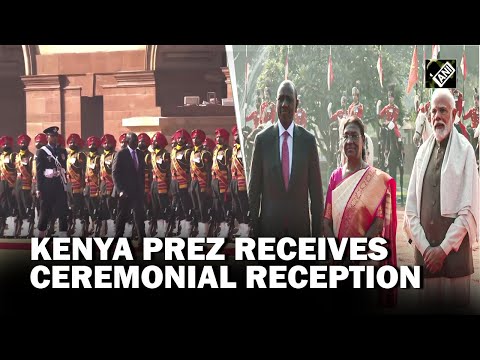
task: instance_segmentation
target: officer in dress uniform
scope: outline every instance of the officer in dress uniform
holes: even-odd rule
[[[210,190],[211,180],[212,153],[202,145],[206,138],[206,135],[204,131],[199,129],[192,130],[191,136],[194,146],[191,153],[190,160],[190,171],[191,177],[190,192],[192,200],[195,217],[198,223],[198,237],[206,237],[208,234],[208,198],[210,197],[211,189]]]
[[[144,201],[144,207],[147,220],[152,221],[151,187],[152,181],[152,167],[151,154],[149,148],[151,144],[151,140],[147,133],[140,133],[138,136],[138,148],[143,154],[145,162],[145,178]]]
[[[461,120],[463,116],[463,94],[457,89],[450,89],[453,95],[455,100],[455,104],[457,111],[454,121],[454,125],[459,133],[463,134],[466,138],[469,142],[470,141],[470,137],[468,133],[467,129]]]
[[[177,145],[172,149],[171,158],[171,191],[173,199],[172,202],[177,210],[176,215],[181,227],[181,236],[188,236],[187,230],[192,219],[191,215],[192,205],[191,198],[188,190],[190,179],[190,161],[191,149],[188,149],[187,144],[191,141],[190,134],[184,129],[178,129],[174,135],[174,141]]]
[[[67,141],[69,152],[67,160],[68,199],[68,205],[71,210],[70,214],[71,220],[70,218],[69,235],[75,233],[79,229],[74,229],[75,227],[76,219],[80,219],[84,227],[84,237],[89,226],[86,222],[88,216],[85,207],[84,191],[85,187],[85,174],[87,157],[81,150],[84,146],[84,142],[78,134],[73,133],[68,136]]]
[[[164,134],[160,132],[156,132],[152,138],[152,151],[151,155],[152,173],[152,184],[151,188],[152,200],[152,227],[150,230],[150,235],[153,236],[158,232],[161,237],[165,236],[166,227],[167,225],[168,213],[170,209],[169,204],[169,199],[168,190],[170,186],[171,178],[171,161],[170,154],[165,148],[168,144],[167,140]]]
[[[296,124],[306,128],[307,124],[307,115],[306,111],[302,108],[300,106],[300,100],[301,96],[299,94],[298,97],[298,105],[297,110],[295,114],[294,121]]]
[[[348,116],[355,116],[363,120],[363,114],[364,108],[363,104],[359,101],[360,92],[359,87],[360,81],[356,81],[356,86],[352,88],[352,93],[353,101],[348,108]]]
[[[219,224],[220,231],[219,236],[222,237],[227,237],[228,233],[227,216],[227,211],[231,209],[230,204],[231,206],[229,195],[229,186],[231,178],[231,162],[232,150],[228,144],[229,140],[229,135],[228,131],[222,128],[215,129],[216,142],[216,146],[213,153],[212,176],[212,187],[213,205],[216,223]]]
[[[16,216],[17,208],[14,193],[17,175],[16,166],[16,153],[12,152],[13,144],[13,138],[9,136],[2,136],[0,139],[0,147],[2,151],[0,155],[0,235],[2,237],[7,224],[6,221],[9,216]],[[14,235],[12,227],[12,235]],[[14,226],[12,222],[11,226]]]
[[[100,231],[101,220],[99,215],[100,205],[100,155],[98,151],[101,145],[101,142],[99,138],[95,136],[90,136],[87,140],[87,147],[89,151],[87,156],[85,176],[85,187],[84,194],[86,206],[90,217],[92,221],[89,233],[99,237]]]
[[[234,137],[234,144],[232,152],[231,169],[231,178],[230,189],[232,196],[232,210],[239,224],[239,227],[236,235],[244,237],[249,236],[248,213],[248,199],[246,182],[245,171],[243,162],[243,158],[237,126],[232,127],[232,134]]]
[[[261,105],[260,108],[260,124],[274,123],[276,119],[276,105],[275,103],[271,101],[271,94],[270,90],[267,86],[264,90],[264,100]]]
[[[59,128],[55,126],[43,130],[47,136],[48,144],[37,151],[36,156],[37,192],[37,197],[40,202],[40,212],[38,224],[39,238],[44,238],[49,220],[59,217],[59,236],[66,236],[67,228],[67,219],[66,214],[68,205],[67,204],[66,184],[67,180],[66,176],[67,156],[66,150],[57,146],[57,136]]]
[[[18,218],[16,236],[19,237],[20,235],[23,219],[30,219],[30,223],[33,224],[34,218],[34,209],[32,206],[32,168],[34,155],[27,149],[32,139],[26,134],[21,134],[17,139],[17,143],[20,148],[20,150],[16,158],[17,180],[16,189],[16,199],[19,217]],[[31,233],[33,230],[33,226],[31,226]]]
[[[468,131],[470,136],[471,142],[474,147],[474,149],[476,149],[478,142],[478,138],[474,137],[475,130],[478,126],[479,120],[479,95],[476,88],[475,87],[474,100],[474,107],[470,108],[463,118],[464,120],[469,119],[471,119],[471,123],[467,128]],[[478,153],[477,156],[478,158]]]
[[[260,97],[257,97],[256,100],[256,109],[248,115],[245,119],[245,123],[247,123],[251,121],[253,121],[253,129],[257,128],[260,123],[261,108],[262,102]]]
[[[390,123],[390,122],[394,122],[390,125],[393,129],[397,138],[401,138],[401,134],[399,130],[397,121],[399,116],[399,110],[398,106],[394,104],[394,85],[391,85],[388,94],[388,98],[389,104],[385,106],[380,110],[379,109],[381,105],[380,99],[377,104],[377,112],[379,119],[384,119],[383,126],[389,126]]]
[[[113,192],[114,184],[112,174],[113,159],[116,153],[115,149],[116,147],[116,141],[113,135],[109,134],[105,134],[100,140],[103,147],[103,152],[100,158],[100,189],[101,203],[102,203],[100,215],[105,227],[104,233],[108,234],[111,232],[113,235],[113,229],[108,229],[107,224],[107,220],[115,220],[115,210],[117,205],[116,200],[113,196]]]

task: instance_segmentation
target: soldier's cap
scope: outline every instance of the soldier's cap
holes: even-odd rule
[[[156,142],[163,148],[167,146],[168,144],[168,142],[165,136],[162,132],[157,132],[153,135],[152,139],[152,143],[155,142]]]
[[[145,142],[147,147],[150,146],[151,142],[151,140],[148,134],[144,133],[140,133],[138,136],[138,142]]]
[[[99,148],[101,144],[101,140],[98,137],[94,136],[89,136],[91,137],[87,138],[87,145],[89,148],[92,144],[97,148]]]
[[[124,142],[127,134],[126,133],[122,133],[119,138],[119,142],[121,143]]]
[[[359,95],[360,93],[359,89],[357,87],[353,87],[352,90],[352,96],[355,95]]]
[[[215,136],[218,136],[224,138],[228,143],[229,138],[229,134],[227,130],[222,128],[217,128],[215,131]]]
[[[206,135],[204,131],[200,129],[194,129],[191,133],[192,140],[195,137],[199,137],[201,143],[202,141],[202,144],[206,137]]]
[[[207,137],[204,141],[203,144],[206,148],[212,152],[214,151],[216,145],[214,141],[212,139]]]
[[[36,135],[34,139],[36,144],[37,143],[39,142],[46,143],[47,141],[47,137],[45,133],[40,133]]]
[[[116,140],[113,135],[109,134],[104,134],[100,140],[102,144],[106,144],[108,143],[112,145],[115,149],[116,144]]]
[[[83,141],[80,136],[81,135],[75,134],[77,133],[73,133],[69,135],[67,139],[67,143],[69,144],[73,141],[75,145],[80,146],[82,145]]]
[[[0,146],[2,147],[6,145],[10,147],[14,146],[13,145],[13,138],[9,136],[2,136],[0,139]]]
[[[236,125],[234,127],[233,125],[231,132],[234,137],[238,135],[238,129]]]
[[[173,136],[175,141],[177,141],[181,138],[183,138],[187,144],[188,143],[191,142],[191,138],[189,133],[188,132],[188,131],[183,128],[181,128],[176,131]]]
[[[55,126],[53,126],[48,128],[43,131],[46,135],[53,136],[54,136],[58,135],[59,131],[59,127]]]
[[[21,145],[22,142],[26,142],[27,145],[29,145],[31,141],[31,138],[26,134],[22,134],[17,137],[17,144],[20,145]]]

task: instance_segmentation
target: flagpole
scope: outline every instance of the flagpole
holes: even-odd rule
[[[248,103],[247,91],[248,71],[248,45],[246,45],[245,60],[245,78],[244,97],[244,115],[245,127],[246,125],[246,115]]]
[[[463,81],[463,91],[462,91],[464,102],[466,98],[465,90],[466,72],[465,73],[466,65],[466,47],[464,44],[463,49],[463,57],[462,55],[463,64],[464,64],[462,69]],[[463,109],[463,106],[462,107]]]
[[[415,84],[415,94],[418,94],[418,78]],[[417,47],[417,45],[415,45],[415,48],[414,51]],[[414,96],[414,100],[415,102],[415,98]]]

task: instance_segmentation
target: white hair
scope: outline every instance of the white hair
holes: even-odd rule
[[[439,88],[434,91],[431,98],[431,107],[433,107],[434,102],[437,98],[441,97],[445,97],[448,101],[451,109],[455,108],[455,100],[453,95],[449,89]]]

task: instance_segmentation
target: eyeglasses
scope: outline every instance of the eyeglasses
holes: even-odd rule
[[[347,142],[349,138],[350,139],[354,142],[358,142],[360,137],[358,134],[354,134],[352,135],[343,135],[343,139],[346,143]]]

